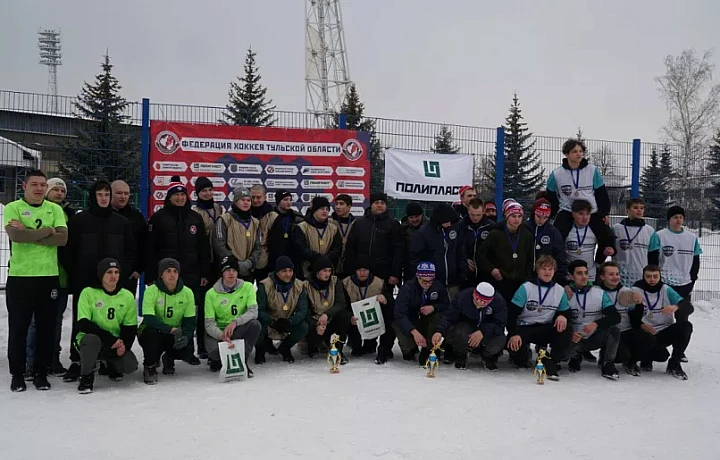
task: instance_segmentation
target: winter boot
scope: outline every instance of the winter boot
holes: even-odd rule
[[[376,365],[382,365],[386,363],[388,359],[389,358],[387,349],[383,347],[378,347],[377,350],[377,355],[374,361]]]
[[[53,363],[50,368],[50,373],[55,376],[60,376],[64,375],[67,371],[67,370],[62,364],[59,359],[59,357],[56,357],[53,362]]]
[[[93,392],[94,382],[94,372],[86,375],[80,376],[79,380],[80,380],[78,387],[78,393],[83,394],[89,394]]]
[[[420,351],[418,358],[418,363],[420,367],[425,368],[427,362],[430,355],[430,352],[428,348],[422,348]]]
[[[455,369],[460,370],[466,370],[467,366],[467,354],[465,353],[456,353],[454,357],[454,363]]]
[[[681,366],[681,361],[672,359],[668,361],[666,372],[676,378],[683,380],[688,380],[688,376],[684,371]]]
[[[209,371],[214,372],[219,372],[222,368],[222,362],[219,360],[215,360],[211,358],[208,358]]]
[[[27,388],[26,383],[23,377],[18,375],[16,376],[12,376],[11,384],[11,388],[10,386],[12,392],[22,392],[26,391]]]
[[[520,352],[515,355],[511,354],[511,360],[518,369],[534,367],[531,361],[532,354],[529,348],[526,348],[524,354]]]
[[[549,380],[555,381],[559,381],[560,377],[558,371],[558,367],[553,359],[544,359],[543,362],[546,371],[546,375]]]
[[[144,366],[143,377],[145,384],[151,385],[155,385],[158,379],[157,374],[157,369],[153,366]]]
[[[106,373],[109,379],[110,380],[114,382],[118,382],[122,380],[124,378],[124,374],[116,369],[113,365],[107,365],[107,368]]]
[[[174,375],[175,371],[174,358],[167,352],[162,355],[162,363],[163,367],[162,371],[163,375]]]
[[[259,352],[256,348],[255,354],[254,361],[256,365],[260,365],[265,363],[266,361],[265,353],[260,351]]]
[[[640,370],[636,362],[628,362],[630,363],[625,363],[624,362],[623,367],[627,374],[638,377],[641,375]]]
[[[202,364],[201,363],[200,358],[196,357],[193,353],[189,357],[184,360],[184,361],[190,365],[194,366]],[[202,358],[202,355],[201,356],[202,360],[203,359],[207,359],[207,353],[205,353],[205,357],[206,358]]]
[[[653,370],[653,365],[652,361],[649,361],[645,362],[641,362],[640,367],[643,372],[652,372]]]
[[[64,382],[74,382],[79,379],[81,370],[80,363],[72,362],[67,372],[64,374],[63,379]]]
[[[451,344],[446,344],[445,349],[443,357],[443,363],[448,365],[453,363],[455,359],[455,353]]]
[[[578,355],[575,357],[570,359],[568,363],[568,369],[571,373],[580,372],[581,370],[582,355]]]
[[[498,370],[497,362],[498,358],[497,356],[492,356],[494,357],[485,358],[484,361],[485,368],[489,371],[493,372],[497,372]]]
[[[249,380],[250,379],[254,377],[254,373],[251,368],[247,365],[247,361],[245,364],[246,370],[246,376]]]
[[[265,351],[272,356],[275,356],[279,354],[279,352],[277,348],[274,344],[272,339],[268,337],[264,338],[264,343]]]
[[[602,364],[601,373],[602,377],[613,380],[619,380],[619,373],[616,367],[612,361],[606,361]]]
[[[278,349],[279,353],[281,354],[282,358],[283,361],[289,363],[294,363],[295,359],[292,354],[291,351],[290,347],[287,346],[283,344],[282,343]]]
[[[408,361],[414,361],[416,358],[418,352],[418,348],[414,348],[407,352],[403,352],[403,360]]]
[[[33,380],[33,384],[36,388],[38,390],[45,391],[50,389],[51,385],[47,379],[47,376],[44,374],[36,374]]]

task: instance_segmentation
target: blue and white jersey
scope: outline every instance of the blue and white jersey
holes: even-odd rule
[[[567,254],[567,258],[568,264],[575,260],[583,260],[587,263],[590,280],[594,281],[596,277],[595,254],[598,241],[595,235],[589,226],[581,227],[573,225],[565,241],[565,246]]]
[[[666,314],[661,312],[663,307],[671,305],[678,305],[683,299],[673,288],[664,283],[658,293],[650,293],[638,287],[632,288],[643,296],[643,306],[644,310],[643,315],[642,322],[653,326],[657,333],[675,323],[675,318],[674,314]]]
[[[595,197],[595,190],[605,185],[598,169],[592,164],[588,164],[585,167],[574,170],[561,166],[552,171],[548,179],[546,187],[548,191],[556,194],[558,199],[560,210],[571,212],[572,208],[572,203],[576,200],[585,200],[589,202],[592,208],[591,213],[595,213],[598,209]]]
[[[614,260],[618,263],[622,284],[626,286],[632,286],[636,282],[643,278],[643,268],[648,265],[648,252],[650,247],[651,241],[655,235],[654,229],[648,225],[641,227],[628,226],[618,223],[613,226],[613,230],[617,240],[616,249],[617,249]]]
[[[512,304],[524,307],[517,320],[518,326],[522,326],[536,324],[547,324],[552,322],[557,311],[568,311],[568,301],[564,288],[554,282],[551,287],[540,286],[531,282],[525,282],[518,290],[512,298]]]
[[[571,320],[573,331],[582,334],[584,339],[590,336],[582,331],[585,326],[600,319],[605,308],[612,307],[613,303],[605,292],[600,288],[594,286],[584,292],[575,290],[573,295],[569,302],[569,306],[571,311]]]
[[[661,269],[663,282],[673,286],[683,286],[692,282],[690,275],[693,262],[694,256],[702,254],[698,239],[692,232],[687,231],[675,232],[667,228],[656,232],[656,238],[651,240],[649,251],[659,250],[659,262]]]

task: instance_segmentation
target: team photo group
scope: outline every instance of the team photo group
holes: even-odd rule
[[[691,294],[699,273],[701,248],[695,234],[683,228],[684,208],[672,205],[658,231],[644,221],[644,201],[638,197],[627,200],[624,220],[610,226],[610,200],[600,171],[585,159],[586,147],[580,140],[568,140],[563,146],[564,162],[549,175],[546,188],[528,209],[508,196],[502,203],[482,200],[472,186],[461,187],[457,203],[438,203],[427,217],[422,205],[410,201],[400,222],[389,213],[385,193],[372,193],[364,215],[352,215],[353,198],[346,194],[314,197],[304,216],[293,209],[293,190],[268,190],[262,185],[232,189],[232,207],[226,211],[213,199],[213,182],[204,176],[188,186],[175,175],[167,188],[164,205],[148,219],[130,205],[131,191],[126,182],[97,180],[88,191],[89,208],[77,212],[68,203],[66,182],[32,170],[23,181],[24,197],[5,206],[3,226],[12,245],[6,289],[9,330],[8,356],[12,392],[25,391],[29,381],[39,390],[50,390],[49,375],[75,384],[80,393],[92,393],[97,373],[115,382],[136,371],[147,385],[168,382],[176,374],[175,361],[200,366],[206,359],[209,372],[224,372],[223,350],[244,343],[244,375],[251,379],[269,359],[293,364],[296,353],[323,359],[331,355],[336,368],[356,359],[369,359],[379,366],[398,358],[426,368],[440,362],[463,371],[470,363],[495,373],[499,358],[507,352],[512,367],[542,370],[547,379],[558,381],[562,372],[591,372],[613,381],[621,377],[619,369],[632,378],[653,371],[653,363],[663,363],[668,375],[687,381],[682,365],[693,331]],[[383,333],[369,339],[354,304],[370,299],[376,303]],[[63,335],[63,318],[68,302],[72,309],[72,333]],[[141,277],[146,285],[140,306],[136,297]],[[394,356],[396,338],[402,356]],[[142,349],[142,363],[135,354]]]

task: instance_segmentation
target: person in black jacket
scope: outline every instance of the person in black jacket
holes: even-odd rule
[[[452,345],[455,352],[454,360],[456,369],[462,370],[466,369],[467,357],[467,349],[475,349],[480,348],[486,369],[497,372],[497,360],[506,345],[505,330],[508,312],[506,303],[502,296],[495,293],[494,287],[486,282],[481,282],[474,288],[465,289],[451,302],[449,310],[440,321],[432,338],[432,346],[437,345],[444,336],[450,333]]]
[[[445,203],[440,203],[434,210],[429,223],[423,225],[413,237],[410,249],[410,262],[416,266],[421,261],[433,262],[437,270],[436,277],[448,290],[449,298],[453,299],[467,279],[468,267],[463,236],[458,216],[451,206]]]
[[[260,228],[262,236],[262,253],[256,274],[266,274],[260,281],[275,271],[275,263],[280,256],[286,256],[292,259],[295,266],[300,266],[300,261],[297,252],[292,244],[294,234],[297,230],[297,225],[303,221],[303,217],[292,208],[292,193],[286,190],[280,190],[275,193],[276,208],[265,215],[260,221]]]
[[[129,204],[130,194],[130,189],[128,184],[121,180],[116,180],[111,183],[112,195],[112,200],[111,205],[114,211],[126,218],[131,224],[133,233],[133,237],[136,244],[136,255],[130,276],[121,280],[121,285],[135,296],[137,292],[138,281],[141,275],[144,271],[145,258],[140,256],[145,250],[147,238],[147,221],[140,211],[134,208]]]
[[[534,237],[535,243],[533,266],[539,257],[544,254],[553,257],[558,265],[555,274],[555,279],[557,283],[563,285],[567,284],[567,255],[564,240],[558,230],[548,221],[551,214],[551,206],[548,200],[541,197],[534,204],[531,210],[531,215],[529,219],[525,224]]]
[[[484,205],[482,199],[476,198],[468,202],[467,215],[461,220],[461,228],[463,232],[464,243],[467,255],[468,277],[464,287],[475,287],[479,283],[483,281],[489,281],[489,277],[481,275],[477,268],[478,263],[476,257],[478,250],[481,245],[488,237],[493,226],[496,222],[486,218],[484,215]]]
[[[403,250],[403,273],[402,277],[403,281],[408,281],[414,278],[415,267],[410,263],[409,250],[413,236],[428,220],[421,205],[415,202],[411,202],[406,205],[405,215],[401,220],[401,231],[404,243]]]
[[[146,267],[146,284],[152,284],[159,276],[157,269],[160,259],[171,258],[177,260],[183,269],[182,277],[183,283],[193,291],[197,309],[197,350],[202,359],[207,356],[204,343],[204,292],[201,288],[208,285],[210,277],[210,245],[201,216],[192,210],[186,188],[180,181],[179,176],[172,176],[163,208],[159,210],[150,218],[148,228],[148,243]],[[188,362],[194,365],[200,364],[194,354]]]
[[[68,241],[66,246],[59,251],[62,264],[68,272],[70,288],[73,298],[73,321],[70,351],[71,365],[63,377],[65,381],[76,381],[80,374],[80,356],[74,342],[78,331],[77,326],[78,301],[81,293],[85,288],[95,284],[97,279],[96,268],[99,261],[109,257],[120,261],[121,271],[121,279],[128,279],[132,273],[131,267],[135,267],[135,258],[139,256],[133,235],[132,223],[124,217],[114,212],[111,206],[112,194],[110,183],[101,180],[94,183],[89,190],[89,210],[75,214],[68,222]]]
[[[435,278],[436,268],[432,262],[421,262],[416,268],[416,278],[403,285],[400,289],[396,301],[394,329],[397,335],[404,360],[410,361],[414,360],[420,346],[421,350],[418,360],[419,364],[424,367],[429,356],[431,339],[443,314],[447,311],[449,304],[447,289]]]

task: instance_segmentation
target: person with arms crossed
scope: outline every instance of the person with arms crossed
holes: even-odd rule
[[[261,233],[259,220],[250,214],[251,201],[250,193],[245,187],[238,187],[233,190],[233,203],[229,212],[223,214],[215,224],[215,234],[212,242],[216,257],[220,260],[231,255],[235,256],[239,265],[239,276],[244,280],[250,283],[254,282],[254,271],[260,259],[261,253]]]

